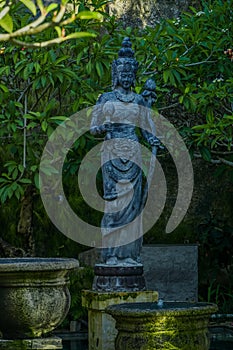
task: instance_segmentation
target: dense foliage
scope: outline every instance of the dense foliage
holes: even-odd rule
[[[122,29],[114,17],[110,17],[103,11],[106,1],[94,0],[92,1],[68,1],[76,5],[70,9],[79,13],[90,10],[101,13],[104,19],[101,23],[95,16],[81,19],[77,16],[65,26],[65,33],[51,27],[40,33],[39,39],[45,42],[63,35],[68,36],[72,33],[87,32],[93,36],[64,42],[49,48],[33,48],[13,45],[10,41],[3,43],[0,52],[0,141],[0,202],[5,205],[1,207],[0,216],[5,228],[3,236],[13,244],[20,244],[18,233],[30,233],[33,227],[37,254],[77,256],[78,249],[56,232],[43,211],[39,196],[38,175],[38,168],[42,151],[49,136],[53,131],[65,118],[86,107],[94,104],[99,94],[111,89],[110,65],[118,50],[124,36],[130,36],[137,58],[140,63],[136,91],[139,92],[148,77],[154,77],[157,85],[157,99],[156,108],[175,124],[184,138],[193,157],[202,157],[207,161],[218,165],[219,174],[225,172],[232,175],[233,155],[232,125],[233,121],[233,79],[232,75],[233,21],[233,0],[204,1],[201,9],[190,8],[190,11],[173,20],[164,20],[153,28],[149,27],[142,29],[130,28]],[[68,156],[64,171],[67,187],[67,193],[72,206],[78,208],[80,213],[85,215],[85,206],[78,193],[76,178],[79,165],[84,155],[96,141],[91,135],[87,134],[76,142]],[[23,7],[16,17],[12,15],[15,31],[31,22],[30,13]],[[48,175],[53,173],[53,166],[49,166],[44,170]],[[64,14],[63,21],[72,16],[71,12]],[[57,238],[52,238],[54,231]],[[30,246],[29,253],[34,250]],[[26,36],[25,40],[32,40]],[[33,201],[33,206],[28,204]],[[50,244],[44,243],[49,240]]]
[[[74,31],[68,34],[66,32],[66,26],[78,19],[102,19],[102,15],[99,13],[87,11],[79,11],[78,14],[75,10],[76,6],[76,2],[74,0],[71,5],[68,0],[59,0],[55,1],[45,0],[24,0],[14,1],[6,0],[0,2],[0,26],[5,32],[0,34],[0,41],[10,41],[12,44],[35,48],[40,47],[47,47],[52,45],[61,43],[67,40],[85,37],[96,36],[91,32]],[[56,37],[44,39],[43,35],[48,29],[52,29],[57,33]],[[41,32],[43,36],[39,36]]]
[[[110,89],[110,64],[125,33],[132,37],[137,58],[140,63],[139,74],[138,91],[149,75],[156,79],[158,99],[157,109],[168,116],[170,110],[174,113],[174,106],[179,107],[183,116],[176,115],[176,119],[187,118],[185,127],[181,130],[191,148],[202,155],[208,161],[212,160],[231,164],[232,136],[232,96],[233,92],[232,57],[223,53],[232,47],[232,1],[217,2],[205,4],[202,11],[196,11],[193,7],[191,13],[186,13],[176,20],[167,20],[153,28],[147,28],[143,31],[134,30],[129,28],[125,31],[117,27],[115,20],[106,16],[104,24],[91,20],[75,21],[66,29],[71,31],[75,28],[86,29],[96,35],[98,39],[84,39],[60,45],[49,50],[43,48],[34,50],[23,47],[17,47],[7,42],[1,50],[0,61],[2,114],[0,114],[2,127],[0,136],[2,140],[1,154],[3,167],[0,196],[2,202],[15,196],[19,199],[23,195],[25,184],[33,182],[38,185],[37,171],[41,153],[47,137],[63,118],[89,105],[94,104],[98,95],[104,89]],[[86,144],[83,139],[76,151],[77,157]],[[54,33],[47,31],[44,35],[51,37]],[[26,19],[22,15],[21,22]]]

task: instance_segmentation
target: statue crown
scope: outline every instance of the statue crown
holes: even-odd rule
[[[125,37],[122,42],[122,46],[118,53],[118,58],[113,61],[112,66],[112,84],[113,88],[115,88],[117,84],[117,77],[119,73],[124,71],[127,72],[132,72],[136,77],[136,73],[138,68],[138,63],[134,57],[134,52],[132,49],[132,45],[130,39],[127,37]]]
[[[134,51],[132,49],[132,44],[129,38],[127,37],[126,36],[123,40],[121,49],[119,50],[118,55],[120,59],[120,57],[125,58],[134,58]]]

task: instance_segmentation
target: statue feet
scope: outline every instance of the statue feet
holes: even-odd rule
[[[108,258],[106,261],[106,265],[117,265],[118,264],[118,260],[117,257],[113,257],[115,256]]]
[[[135,260],[134,260],[131,258],[118,259],[117,257],[113,256],[109,258],[108,258],[105,263],[106,265],[111,266],[121,265],[122,266],[133,266],[131,265],[135,266],[141,264]]]
[[[138,262],[134,260],[131,258],[124,258],[126,259],[122,259],[121,262],[124,266],[131,265],[138,265]]]

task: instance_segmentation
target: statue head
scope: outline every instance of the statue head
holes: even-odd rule
[[[138,63],[135,59],[134,56],[134,52],[131,47],[132,47],[132,45],[129,38],[125,37],[122,43],[122,46],[118,53],[118,58],[112,62],[112,85],[113,89],[122,84],[122,78],[127,75],[129,79],[129,82],[133,87],[135,82],[137,69],[138,69]]]

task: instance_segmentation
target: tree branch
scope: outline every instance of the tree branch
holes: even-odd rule
[[[229,161],[225,159],[219,157],[219,161],[223,162],[222,163],[227,165],[233,167],[233,162],[231,161]]]
[[[53,18],[51,22],[49,22],[43,23],[49,13],[45,11],[37,20],[12,33],[4,34],[0,34],[0,41],[7,41],[20,36],[25,35],[23,36],[28,35],[37,34],[51,27],[58,25],[62,20],[63,16],[64,16],[66,7],[62,5],[61,6],[59,13]],[[71,16],[70,20],[66,21],[62,22],[66,24],[67,24],[74,20],[76,16]]]
[[[210,162],[213,164],[223,164],[227,165],[231,167],[233,167],[233,162],[231,161],[229,161],[225,159],[218,157],[218,159],[210,159]],[[201,154],[194,153],[194,157],[197,158],[203,158]]]
[[[0,34],[0,41],[9,41],[11,38],[24,35],[27,35],[30,30],[32,30],[32,28],[36,28],[37,27],[41,24],[43,23],[46,18],[47,14],[43,15],[41,15],[37,20],[22,28],[12,33],[2,34]]]
[[[31,43],[23,41],[16,39],[11,39],[10,41],[15,44],[21,46],[25,47],[26,48],[38,48],[47,47],[55,44],[59,44],[69,39],[69,37],[57,37],[59,38],[52,39],[47,41],[35,43]]]
[[[229,155],[233,154],[233,151],[213,151],[212,149],[211,153],[218,155]]]
[[[25,36],[35,35],[44,31],[49,28],[58,27],[63,27],[73,22],[77,19],[97,19],[99,20],[103,18],[99,13],[88,11],[88,15],[84,10],[83,14],[71,14],[69,18],[63,20],[66,10],[66,6],[61,4],[59,12],[46,22],[45,22],[47,15],[52,11],[47,11],[45,7],[41,8],[41,14],[38,19],[27,25],[11,33],[0,34],[0,41],[10,41],[16,45],[23,46],[29,48],[37,48],[46,47],[55,44],[59,44],[67,40],[71,39],[75,39],[88,36],[96,36],[92,33],[81,32],[79,33],[75,32],[70,34],[66,36],[61,35],[56,38],[43,42],[27,42],[23,40],[16,39],[20,37]],[[1,15],[3,11],[0,14]]]
[[[158,108],[159,112],[160,111],[168,109],[173,108],[181,104],[178,102],[175,103],[164,107]]]

